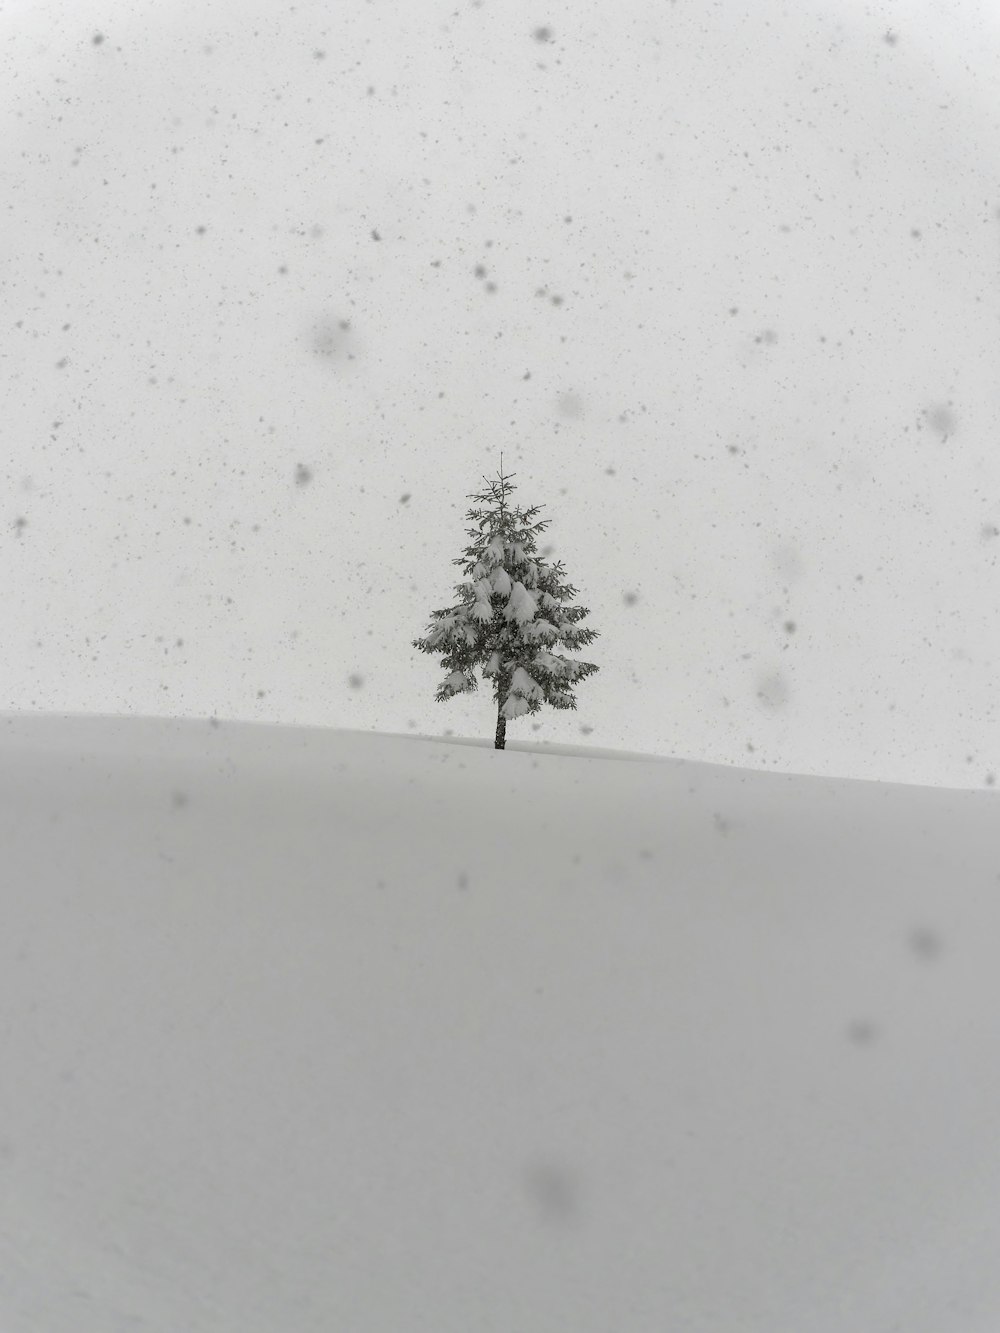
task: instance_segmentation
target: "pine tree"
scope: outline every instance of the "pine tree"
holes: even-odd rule
[[[421,651],[441,654],[448,674],[435,693],[439,702],[477,689],[476,668],[491,682],[497,709],[495,748],[504,749],[507,720],[538,712],[543,703],[558,709],[575,709],[574,685],[599,669],[595,664],[573,660],[552,651],[560,646],[573,651],[598,637],[598,631],[577,626],[589,613],[587,608],[569,605],[577,590],[565,582],[562,561],[550,565],[537,552],[537,537],[549,526],[548,520],[537,520],[539,505],[525,510],[511,504],[512,474],[503,474],[502,460],[497,480],[485,479],[487,490],[469,496],[477,503],[465,515],[473,525],[466,530],[472,541],[452,564],[462,566],[464,580],[455,587],[460,601],[450,607],[433,611],[427,635],[412,642]]]

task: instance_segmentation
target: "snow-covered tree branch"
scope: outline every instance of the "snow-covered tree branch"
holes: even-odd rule
[[[555,649],[577,650],[599,636],[597,631],[579,626],[589,611],[572,603],[577,590],[565,582],[562,562],[550,564],[537,552],[537,538],[548,527],[548,520],[538,520],[539,506],[523,510],[508,502],[515,485],[501,469],[496,480],[486,480],[487,490],[470,496],[477,504],[467,512],[471,542],[453,563],[461,567],[464,577],[455,590],[459,600],[454,606],[434,611],[426,636],[412,641],[419,650],[440,655],[447,674],[435,693],[439,701],[477,690],[476,667],[491,682],[497,709],[496,748],[505,748],[506,721],[539,711],[543,703],[562,710],[577,707],[572,687],[598,669],[597,665],[561,656]]]

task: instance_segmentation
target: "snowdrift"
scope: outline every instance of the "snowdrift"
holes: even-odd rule
[[[28,716],[0,718],[0,1327],[7,1333],[417,1333],[644,1333],[969,1331],[1000,1328],[1000,843],[997,795],[768,774],[633,756],[632,761],[386,736],[203,721]]]

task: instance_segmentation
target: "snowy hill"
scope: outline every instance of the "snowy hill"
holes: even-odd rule
[[[371,734],[159,719],[29,716],[0,718],[2,1098],[0,1102],[0,1327],[7,1333],[330,1333],[607,1333],[782,1333],[991,1331],[1000,1326],[1000,1160],[995,1150],[1000,1098],[1000,852],[997,795],[779,775],[630,755],[632,761]]]

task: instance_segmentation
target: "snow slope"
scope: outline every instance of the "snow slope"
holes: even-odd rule
[[[681,761],[601,758],[358,733],[140,718],[0,717],[0,1088],[0,1327],[7,1333],[465,1333],[842,1332],[970,1333],[1000,1328],[1000,1039],[1000,846],[997,795],[747,772]]]

